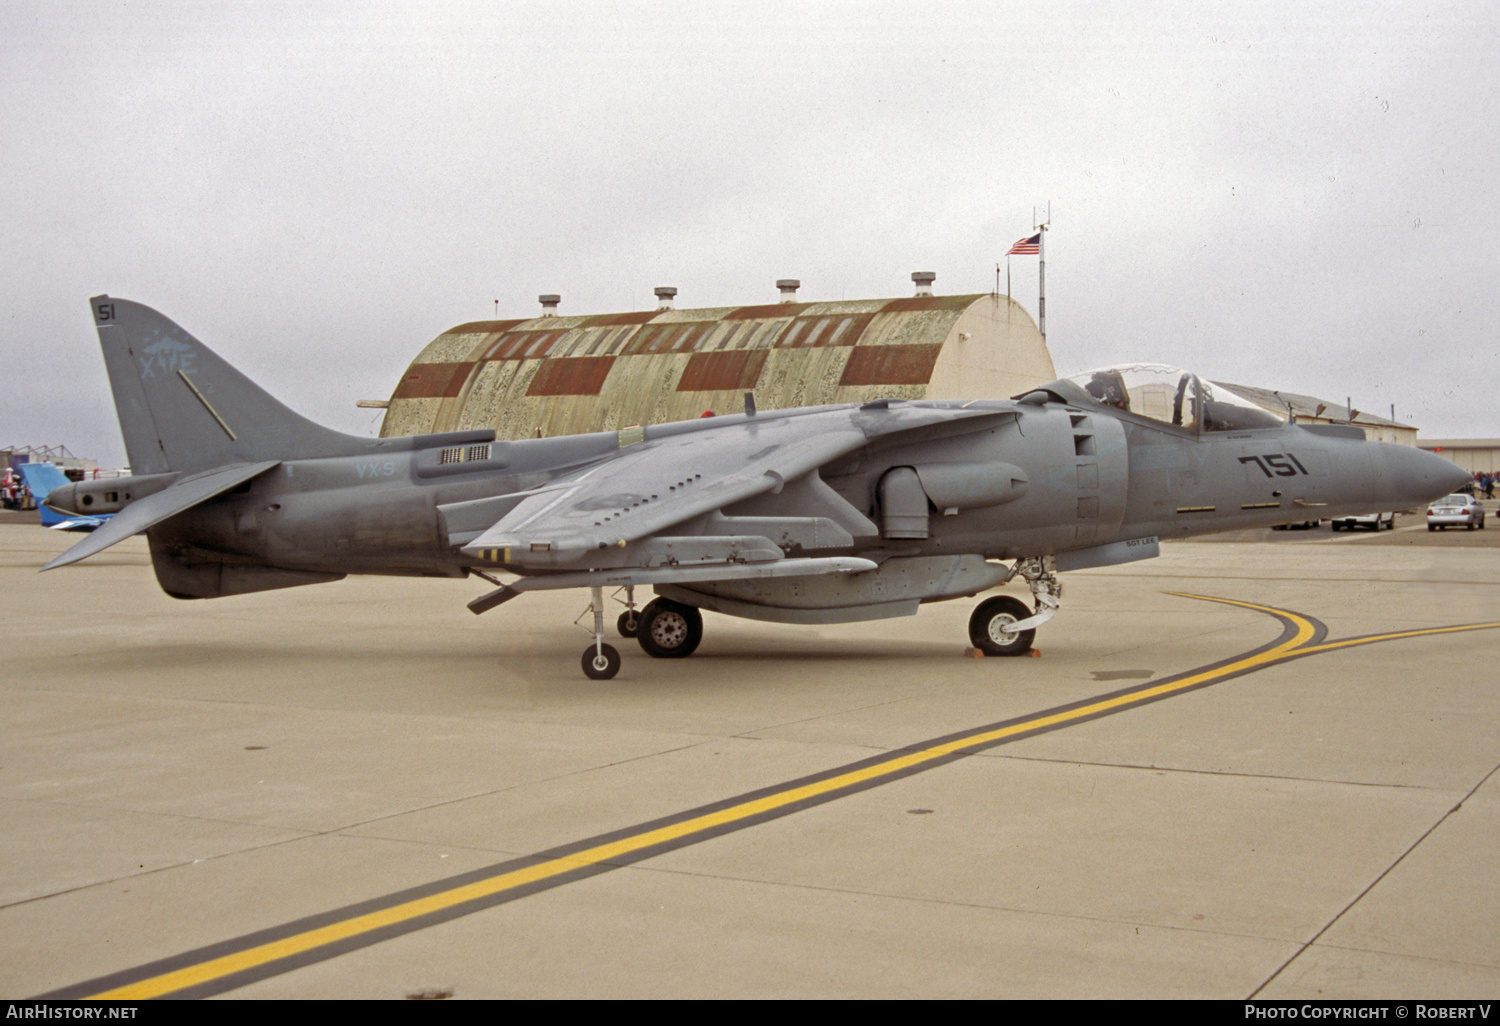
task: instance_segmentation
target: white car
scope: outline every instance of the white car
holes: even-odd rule
[[[1474,496],[1463,494],[1451,494],[1432,503],[1427,510],[1426,515],[1428,530],[1433,531],[1451,525],[1464,525],[1467,529],[1484,528],[1485,513],[1481,504]]]
[[[1394,529],[1395,512],[1384,512],[1335,518],[1331,520],[1332,531],[1337,531],[1341,528],[1353,530],[1357,527],[1367,527],[1377,532],[1383,528],[1388,529]]]

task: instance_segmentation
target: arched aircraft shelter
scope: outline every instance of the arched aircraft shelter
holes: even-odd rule
[[[878,398],[998,399],[1057,378],[1043,339],[1030,315],[1007,296],[980,294],[677,310],[668,308],[642,312],[469,322],[438,335],[414,360],[393,392],[382,426],[381,437],[492,427],[501,439],[600,431],[743,410],[745,391],[753,392],[759,409],[865,401]]]

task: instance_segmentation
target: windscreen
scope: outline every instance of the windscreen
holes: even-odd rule
[[[1202,421],[1203,431],[1221,431],[1276,427],[1286,422],[1285,418],[1243,398],[1223,386],[1204,381],[1196,375],[1168,365],[1141,363],[1098,369],[1067,379],[1103,405],[1188,430],[1196,430]]]

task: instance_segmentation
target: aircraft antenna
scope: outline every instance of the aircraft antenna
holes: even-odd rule
[[[1296,424],[1296,415],[1291,403],[1282,396],[1279,391],[1273,390],[1272,394],[1286,407],[1288,413],[1289,423]]]

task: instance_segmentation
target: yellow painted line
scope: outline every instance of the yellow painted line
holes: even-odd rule
[[[1289,617],[1299,625],[1295,637],[1258,655],[1154,687],[895,756],[880,763],[727,808],[490,878],[291,936],[93,995],[99,999],[134,1000],[157,997],[365,933],[557,876],[776,809],[907,770],[979,746],[985,746],[1019,734],[1079,720],[1189,688],[1221,676],[1238,673],[1283,657],[1287,649],[1315,633],[1307,619],[1248,602],[1227,603]]]
[[[1299,657],[1387,641],[1500,628],[1500,621],[1396,631],[1310,645],[1304,643],[1314,633],[1305,619],[1287,611],[1241,601],[1175,592],[1168,592],[1173,595],[1238,606],[1286,617],[1299,624],[1298,636],[1264,654],[1279,652],[1278,658],[1289,656]],[[1305,624],[1309,629],[1305,631],[1301,629]]]
[[[906,752],[880,762],[575,852],[485,879],[299,933],[91,995],[95,999],[138,1000],[159,997],[314,950],[321,947],[592,866],[598,866],[641,851],[899,773],[972,749],[988,747],[1011,737],[1094,717],[1292,658],[1387,640],[1497,628],[1500,622],[1403,631],[1309,646],[1318,629],[1311,620],[1298,614],[1255,603],[1174,592],[1171,594],[1268,613],[1293,625],[1292,636],[1261,651],[1186,676],[1083,705]]]
[[[1337,641],[1308,647],[1304,650],[1299,651],[1297,655],[1312,655],[1377,642],[1427,636],[1431,636],[1500,628],[1500,622],[1481,623],[1409,630]]]

